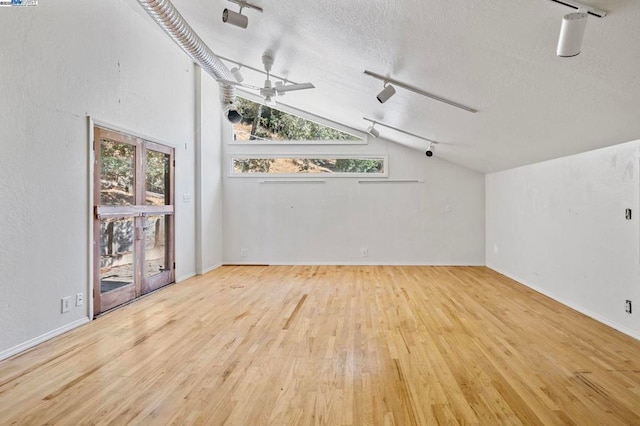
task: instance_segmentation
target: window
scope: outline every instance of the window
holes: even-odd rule
[[[234,142],[238,143],[269,144],[303,143],[343,144],[366,143],[362,138],[341,130],[336,129],[290,113],[243,98],[237,97],[236,102],[238,110],[243,116],[242,121],[233,125],[234,136]],[[300,115],[305,114],[300,111]]]
[[[265,156],[235,155],[230,158],[230,176],[258,177],[263,176],[298,177],[302,176],[315,177],[384,177],[388,175],[386,156]]]

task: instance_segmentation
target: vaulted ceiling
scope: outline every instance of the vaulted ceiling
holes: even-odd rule
[[[214,53],[262,69],[261,55],[269,49],[276,59],[272,72],[298,82],[312,81],[317,89],[286,94],[278,101],[363,131],[368,125],[365,116],[439,142],[436,155],[452,162],[483,172],[497,171],[640,138],[640,0],[582,0],[609,13],[604,19],[589,17],[581,55],[571,58],[558,58],[555,52],[562,16],[575,10],[548,0],[276,0],[253,0],[265,13],[244,9],[250,23],[245,30],[221,22],[222,9],[239,10],[235,4],[224,0],[172,0],[176,7]],[[364,74],[365,68],[479,110],[475,115],[402,89],[384,105],[375,99],[383,83]],[[381,127],[381,137],[416,148],[416,155],[423,155],[428,143]],[[246,82],[261,86],[265,76],[245,69]]]

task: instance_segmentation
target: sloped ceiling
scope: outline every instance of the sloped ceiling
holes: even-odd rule
[[[557,58],[555,52],[562,16],[575,10],[548,0],[321,0],[253,0],[265,13],[244,9],[250,25],[244,30],[221,22],[222,9],[239,10],[235,4],[224,0],[173,0],[174,4],[214,53],[262,69],[261,55],[269,49],[276,59],[272,72],[298,82],[313,81],[317,89],[289,94],[279,100],[286,104],[364,131],[368,124],[361,117],[368,117],[442,143],[437,146],[436,156],[482,172],[502,170],[640,138],[640,0],[583,1],[610,13],[603,19],[589,17],[582,53],[575,58]],[[480,110],[476,115],[398,88],[396,95],[383,105],[375,99],[383,84],[362,72],[367,69]],[[427,143],[381,127],[381,136],[416,148],[416,155],[424,156]],[[245,69],[246,82],[261,86],[264,76]]]

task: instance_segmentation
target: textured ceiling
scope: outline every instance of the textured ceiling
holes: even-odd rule
[[[312,81],[317,89],[287,94],[281,102],[363,131],[367,126],[364,116],[440,142],[435,155],[452,162],[484,172],[501,170],[640,138],[640,0],[583,1],[610,13],[605,19],[589,18],[581,55],[573,58],[557,58],[555,52],[562,16],[574,10],[547,0],[324,0],[253,0],[265,13],[244,9],[250,23],[246,31],[221,22],[222,9],[239,10],[235,4],[222,0],[172,0],[177,8],[214,53],[262,69],[261,55],[269,49],[275,56],[274,74],[287,76],[295,82]],[[374,98],[383,83],[362,73],[367,69],[480,110],[476,115],[398,88],[396,95],[383,105]],[[415,155],[423,155],[428,143],[384,128],[379,128],[382,137],[420,149]],[[245,81],[261,86],[264,76],[245,69]]]

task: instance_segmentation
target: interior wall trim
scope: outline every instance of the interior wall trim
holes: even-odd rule
[[[573,303],[568,302],[550,292],[540,288],[540,287],[533,285],[513,275],[493,266],[487,266],[487,268],[499,273],[525,286],[566,306],[591,318],[618,331],[638,340],[640,340],[640,335],[629,329],[600,315],[596,314],[581,306]]]
[[[25,351],[39,344],[58,336],[78,327],[90,322],[89,316],[87,316],[60,327],[8,349],[4,351],[0,352],[0,361]]]

